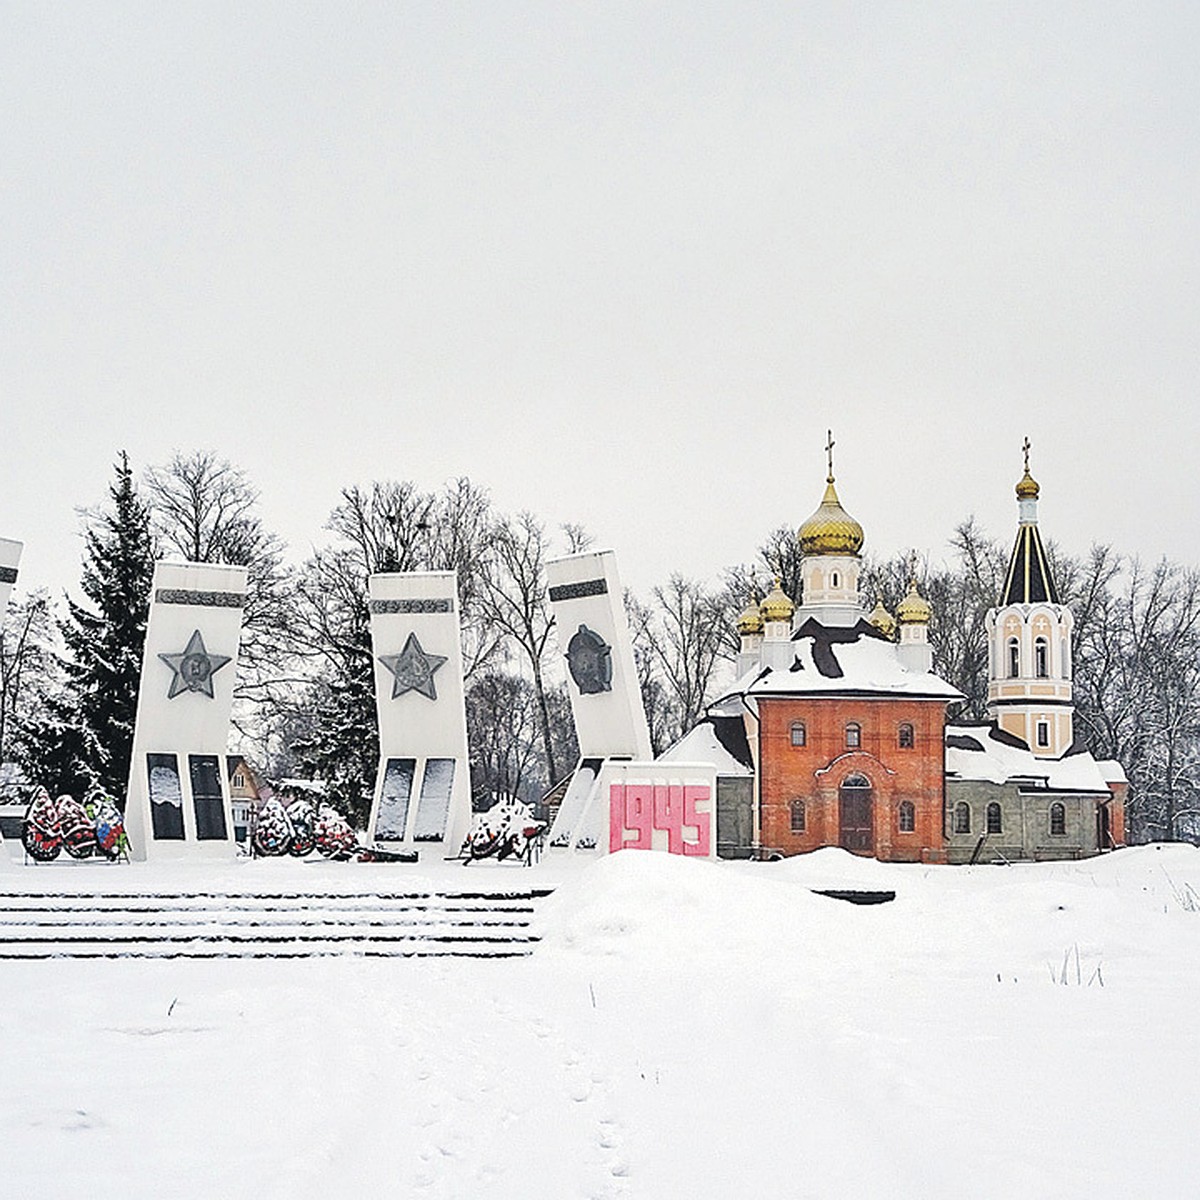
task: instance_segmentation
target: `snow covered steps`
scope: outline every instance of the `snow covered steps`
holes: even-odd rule
[[[536,889],[517,892],[285,892],[263,893],[219,892],[87,893],[65,892],[12,892],[0,894],[0,959],[156,957],[161,958],[282,958],[319,956],[507,958],[529,956],[540,939],[534,928],[536,904],[550,892]]]

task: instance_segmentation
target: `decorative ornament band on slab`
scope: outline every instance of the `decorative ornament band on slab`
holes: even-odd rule
[[[592,695],[611,691],[613,671],[610,645],[598,634],[582,623],[568,643],[566,656],[570,673],[581,694]]]
[[[433,614],[454,612],[452,598],[437,598],[421,599],[374,599],[369,601],[369,611],[375,615],[398,614]]]
[[[395,699],[412,690],[434,701],[438,700],[433,674],[447,662],[447,656],[431,654],[424,651],[415,633],[410,632],[400,653],[395,655],[379,655],[378,660],[393,676],[391,698]]]
[[[184,651],[176,654],[159,653],[158,657],[171,668],[174,673],[168,693],[168,699],[173,699],[185,692],[199,693],[210,699],[214,698],[212,676],[231,661],[231,657],[207,653],[201,632],[197,630],[192,634]]]
[[[192,605],[201,607],[242,608],[246,605],[247,594],[221,591],[205,591],[186,589],[172,589],[158,588],[155,594],[155,599],[158,603],[176,605]]]
[[[549,597],[552,602],[598,596],[607,594],[607,581],[602,578],[554,586],[549,589]]]

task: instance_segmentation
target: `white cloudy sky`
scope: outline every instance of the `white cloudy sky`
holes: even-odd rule
[[[1189,3],[509,3],[0,3],[0,533],[27,542],[22,583],[62,586],[78,574],[77,506],[99,500],[121,447],[141,466],[181,449],[212,447],[249,469],[262,491],[264,516],[303,557],[344,484],[398,476],[431,488],[460,473],[488,486],[500,506],[583,523],[619,552],[626,580],[643,590],[675,569],[706,576],[745,558],[772,525],[801,522],[820,498],[825,427],[836,430],[840,494],[881,553],[912,545],[940,556],[955,522],[970,512],[1007,538],[1024,434],[1033,437],[1044,528],[1072,550],[1097,540],[1196,563],[1200,223],[1197,217],[1200,6]]]

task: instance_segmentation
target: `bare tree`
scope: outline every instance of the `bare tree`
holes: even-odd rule
[[[514,518],[504,518],[495,523],[492,534],[492,570],[485,578],[483,601],[488,621],[513,644],[524,658],[535,690],[539,726],[547,775],[552,780],[557,778],[558,768],[547,697],[548,687],[545,675],[545,662],[553,621],[544,569],[550,545],[543,524],[529,512],[522,512]]]
[[[31,748],[25,744],[25,735],[30,724],[42,711],[45,698],[54,688],[57,664],[55,655],[53,618],[48,595],[43,591],[37,591],[10,606],[0,626],[0,763],[15,761],[25,763]]]
[[[681,735],[681,714],[661,676],[655,645],[658,635],[654,625],[652,609],[638,600],[630,590],[625,591],[625,607],[629,625],[641,700],[648,724],[652,750],[655,755],[662,753]]]
[[[678,708],[681,731],[689,729],[703,716],[718,663],[730,654],[725,635],[728,624],[727,606],[722,596],[709,591],[697,582],[674,573],[665,587],[654,588],[656,634],[651,644],[668,691]]]
[[[141,489],[151,516],[151,527],[161,550],[176,553],[187,561],[245,566],[248,570],[248,594],[243,620],[240,656],[239,701],[256,700],[269,693],[285,656],[290,636],[291,591],[295,583],[283,563],[283,542],[264,528],[257,513],[259,494],[242,469],[208,450],[176,453],[166,465],[146,469]]]

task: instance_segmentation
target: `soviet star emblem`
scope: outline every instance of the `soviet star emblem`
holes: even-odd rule
[[[231,661],[230,657],[208,653],[200,631],[196,629],[191,636],[184,651],[177,654],[161,654],[157,656],[170,667],[174,672],[167,698],[172,699],[184,692],[195,692],[214,699],[212,676],[220,669]]]
[[[415,691],[432,700],[438,699],[433,678],[434,674],[447,660],[446,656],[425,653],[415,633],[410,633],[400,654],[379,656],[379,660],[393,675],[392,699],[396,698],[410,691]]]
[[[582,623],[568,643],[566,655],[569,671],[581,694],[596,694],[611,691],[612,677],[611,646],[598,634]]]

